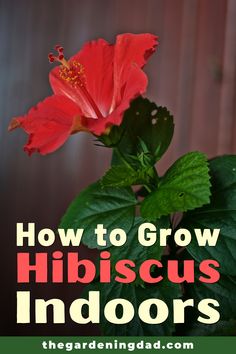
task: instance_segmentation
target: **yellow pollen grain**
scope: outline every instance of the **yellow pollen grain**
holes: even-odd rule
[[[85,79],[84,69],[83,65],[76,61],[74,61],[70,63],[67,62],[67,65],[62,65],[59,72],[60,77],[64,80],[70,84],[74,87],[81,87],[85,86]]]

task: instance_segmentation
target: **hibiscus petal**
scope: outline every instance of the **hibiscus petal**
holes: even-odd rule
[[[28,141],[24,148],[30,155],[37,151],[43,155],[47,154],[56,150],[66,141],[74,129],[75,117],[78,121],[78,117],[82,113],[77,105],[66,97],[54,95],[47,98],[36,106],[30,109],[28,113],[21,117],[17,117],[13,119],[9,127],[9,131],[18,127],[22,127],[29,136]]]
[[[155,50],[158,44],[157,37],[149,33],[145,34],[132,34],[128,33],[126,34],[118,35],[116,41],[114,57],[114,87],[113,100],[111,110],[112,110],[118,105],[119,105],[122,99],[122,91],[127,81],[129,71],[132,66],[136,66],[141,72],[141,69],[145,64],[150,56]]]
[[[113,91],[113,63],[114,47],[104,40],[100,38],[99,40],[86,43],[80,51],[74,56],[69,59],[69,63],[76,61],[80,63],[84,67],[85,81],[85,85],[87,90],[99,109],[103,116],[106,116],[109,112],[111,104]],[[60,68],[56,67],[51,72],[49,77],[52,88],[55,94],[65,95],[75,102],[81,107],[84,116],[97,118],[94,111],[80,87],[74,88],[60,77]]]
[[[154,52],[157,45],[157,37],[150,34],[141,34],[137,35],[133,34],[118,35],[115,47],[114,60],[114,89],[112,106],[110,108],[110,114],[103,119],[83,119],[83,124],[86,125],[87,129],[98,136],[104,133],[111,125],[120,125],[122,121],[125,110],[129,108],[131,101],[145,92],[148,82],[147,75],[143,72],[142,68],[150,56]]]
[[[105,118],[96,120],[92,119],[88,119],[82,118],[82,121],[89,131],[93,132],[95,135],[99,136],[103,134],[110,126],[115,125],[119,126],[122,122],[124,113],[129,107],[132,100],[141,95],[145,92],[148,80],[146,74],[135,65],[133,65],[130,69],[127,75],[127,81],[124,86],[122,92],[122,99],[119,105]]]

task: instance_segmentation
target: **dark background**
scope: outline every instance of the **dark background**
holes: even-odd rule
[[[16,325],[15,310],[16,275],[15,270],[15,222],[36,222],[38,230],[45,227],[55,228],[69,203],[81,189],[102,175],[109,162],[110,152],[93,146],[91,137],[85,134],[76,134],[57,152],[44,157],[35,155],[30,158],[21,150],[26,140],[25,134],[19,130],[9,134],[6,129],[12,116],[23,114],[30,107],[51,93],[48,81],[48,73],[51,68],[47,60],[47,54],[56,43],[62,44],[68,57],[77,52],[85,41],[101,37],[113,42],[116,34],[126,32],[140,33],[150,32],[160,36],[160,46],[157,54],[152,57],[146,68],[149,78],[149,87],[147,96],[161,105],[166,105],[175,116],[176,129],[173,143],[159,168],[162,172],[179,156],[188,151],[197,149],[207,153],[210,157],[226,153],[236,153],[236,112],[235,108],[236,88],[236,0],[68,0],[0,0],[0,100],[1,168],[0,172],[1,184],[1,313],[1,335],[25,334],[23,335],[40,334],[86,335],[99,333],[86,326],[79,326],[68,320],[66,326],[24,325]],[[47,298],[60,297],[69,302],[79,296],[80,286],[54,286],[31,285],[33,296]],[[83,255],[87,257],[88,251],[83,248]]]

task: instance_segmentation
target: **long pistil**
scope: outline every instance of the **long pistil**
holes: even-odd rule
[[[91,107],[98,118],[104,118],[97,105],[88,91],[86,87],[86,79],[83,65],[76,61],[75,60],[71,62],[67,61],[64,56],[64,50],[62,46],[58,45],[54,49],[59,53],[56,57],[53,53],[49,53],[48,58],[50,63],[56,61],[61,64],[60,75],[61,78],[70,84],[74,87],[80,89],[83,95]]]

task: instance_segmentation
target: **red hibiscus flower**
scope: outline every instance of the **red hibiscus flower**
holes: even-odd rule
[[[30,135],[24,150],[30,154],[37,151],[43,155],[55,151],[66,141],[71,134],[81,131],[88,131],[98,136],[109,132],[109,127],[121,124],[124,112],[129,107],[131,100],[144,93],[146,89],[148,80],[142,69],[149,57],[155,50],[158,43],[156,36],[149,34],[123,34],[117,36],[116,43],[112,45],[102,39],[89,42],[75,55],[67,61],[64,57],[62,46],[55,46],[59,56],[49,55],[49,62],[58,61],[61,65],[51,70],[49,77],[51,86],[54,94],[30,109],[26,115],[14,118],[9,127],[9,131],[20,126]]]

